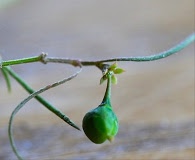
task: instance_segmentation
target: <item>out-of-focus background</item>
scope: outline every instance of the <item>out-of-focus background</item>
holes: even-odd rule
[[[17,146],[22,156],[26,159],[132,159],[194,159],[195,155],[194,133],[195,135],[194,120],[194,46],[191,45],[179,53],[162,60],[150,62],[120,62],[119,66],[127,71],[123,74],[118,76],[118,84],[112,87],[112,104],[120,123],[120,128],[114,142],[95,145],[86,138],[83,132],[76,131],[46,109],[35,100],[30,101],[17,115],[14,121],[14,133]],[[38,55],[42,52],[47,52],[49,56],[56,57],[76,58],[86,60],[94,60],[124,56],[141,56],[157,53],[168,49],[182,40],[194,31],[195,0],[83,0],[57,0],[53,1],[43,0],[0,0],[0,55],[5,60]],[[78,126],[82,127],[82,119],[87,111],[99,105],[103,97],[106,85],[98,85],[102,74],[96,67],[85,67],[80,75],[73,80],[61,86],[41,94],[45,98],[71,118]],[[0,74],[0,160],[16,159],[10,147],[7,132],[9,116],[13,110],[28,94],[12,79],[12,92],[8,94],[3,76]],[[34,63],[23,65],[13,66],[14,70],[30,84],[36,90],[46,85],[70,75],[77,70],[71,66],[60,64],[48,64]]]

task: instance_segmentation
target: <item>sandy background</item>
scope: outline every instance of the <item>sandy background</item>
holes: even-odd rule
[[[135,62],[122,62],[118,64],[127,71],[123,74],[118,76],[119,83],[112,87],[112,103],[120,123],[119,133],[112,144],[108,142],[101,145],[92,144],[85,136],[83,132],[76,131],[63,122],[34,100],[30,101],[18,114],[14,122],[14,133],[17,146],[22,156],[27,159],[101,159],[194,159],[195,155],[194,151],[195,147],[194,140],[195,129],[194,124],[194,47],[191,45],[178,54],[159,61],[139,63]],[[81,0],[51,1],[43,0],[39,1],[19,0],[6,6],[0,5],[0,53],[4,60],[38,55],[42,52],[48,52],[49,56],[75,58],[87,60],[126,56],[148,55],[166,50],[179,42],[194,31],[194,0],[120,0]],[[101,73],[96,67],[85,67],[82,72],[77,78],[61,86],[42,94],[50,102],[70,117],[77,125],[81,127],[83,115],[89,110],[99,105],[103,97],[106,85],[99,85]],[[0,76],[0,159],[5,160],[16,159],[10,147],[7,134],[8,120],[13,109],[28,95],[16,82],[12,79],[12,93],[8,94],[1,74]],[[32,86],[37,89],[68,76],[77,69],[67,65],[33,63],[35,64],[13,66],[14,70]]]

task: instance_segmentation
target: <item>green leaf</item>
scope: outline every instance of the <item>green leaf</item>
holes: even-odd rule
[[[112,74],[111,79],[112,84],[117,84],[117,78],[114,74],[113,76]]]
[[[126,71],[121,68],[117,68],[113,71],[115,75],[116,74],[120,74]]]
[[[112,64],[109,68],[110,71],[116,70],[114,69],[117,68],[118,64],[116,62]]]

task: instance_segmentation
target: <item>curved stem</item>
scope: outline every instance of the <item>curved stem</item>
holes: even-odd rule
[[[74,78],[75,77],[81,72],[82,68],[80,68],[80,70],[71,76],[62,80],[58,82],[56,82],[41,89],[33,93],[28,97],[21,102],[14,110],[11,115],[9,122],[8,131],[10,143],[12,148],[18,159],[22,160],[22,158],[19,154],[16,147],[13,136],[12,125],[14,117],[19,110],[30,100],[35,97],[39,94],[47,90],[62,84]]]
[[[193,33],[181,42],[175,46],[167,50],[153,55],[147,56],[128,57],[121,57],[108,59],[95,61],[86,61],[75,59],[64,58],[46,57],[46,53],[45,55],[44,53],[39,56],[32,57],[28,58],[13,60],[5,61],[1,61],[0,64],[0,68],[3,66],[13,65],[25,63],[30,63],[39,61],[40,62],[46,63],[50,62],[55,63],[62,63],[69,64],[75,66],[81,66],[79,65],[87,66],[94,65],[96,66],[101,63],[107,62],[126,61],[133,61],[137,62],[152,61],[162,59],[174,54],[180,51],[195,41],[195,33]]]
[[[73,123],[75,122],[72,122],[69,118],[69,117],[64,114],[59,110],[57,109],[51,104],[41,97],[42,96],[37,95],[36,97],[35,95],[35,99],[36,99],[42,104],[49,110],[52,112],[67,123],[76,129],[80,130],[80,128]],[[31,94],[35,92],[32,88],[21,79],[10,67],[3,67],[10,75],[11,76],[24,88],[27,92]]]
[[[107,85],[104,97],[102,103],[102,104],[105,103],[109,104],[111,107],[111,74],[109,73],[107,73],[107,77],[108,75],[107,80]]]
[[[158,60],[169,56],[180,51],[186,47],[190,44],[195,41],[195,33],[193,33],[181,42],[175,46],[167,50],[153,55],[147,56],[130,57],[123,57],[107,59],[103,60],[95,61],[81,61],[81,64],[84,65],[92,65],[105,62],[111,62],[115,61],[113,62],[120,61],[138,61],[136,62],[151,61]]]
[[[164,58],[165,58],[176,53],[180,51],[189,45],[193,42],[194,42],[195,38],[195,33],[193,33],[181,42],[175,46],[165,51],[152,55],[146,56],[128,57],[121,57],[108,59],[95,61],[89,61],[77,60],[73,59],[59,58],[51,57],[45,58],[45,63],[49,62],[56,63],[61,63],[70,64],[75,66],[77,65],[74,65],[79,63],[84,66],[90,66],[95,65],[97,66],[102,63],[107,62],[125,61],[131,61],[140,62],[151,61],[158,60]]]

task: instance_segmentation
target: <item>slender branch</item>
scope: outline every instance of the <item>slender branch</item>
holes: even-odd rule
[[[195,41],[195,33],[193,33],[190,35],[185,39],[181,42],[175,46],[165,51],[152,55],[146,56],[128,57],[122,57],[107,59],[95,61],[85,61],[76,59],[62,58],[50,57],[46,57],[46,53],[45,55],[44,53],[39,56],[32,57],[28,58],[13,60],[5,61],[1,61],[0,64],[0,68],[4,66],[20,64],[27,63],[38,62],[49,63],[47,62],[58,63],[62,63],[69,64],[75,66],[81,66],[79,65],[87,66],[92,65],[97,66],[101,63],[107,62],[126,61],[130,61],[141,62],[158,60],[164,58],[165,58],[176,53],[180,51]]]
[[[22,158],[19,154],[16,147],[13,136],[12,125],[14,117],[19,110],[30,100],[35,97],[39,94],[47,90],[62,84],[68,81],[69,81],[75,77],[81,72],[82,68],[79,68],[81,69],[74,74],[69,77],[62,80],[54,83],[50,85],[45,86],[47,87],[42,88],[39,90],[33,93],[21,102],[14,110],[11,115],[9,122],[8,130],[9,138],[11,145],[12,148],[18,159],[22,160]]]
[[[44,62],[44,57],[45,59],[46,55],[45,53],[40,54],[42,55],[26,58],[18,59],[14,60],[2,61],[0,63],[0,68],[4,67],[5,66],[15,65],[20,64],[28,63],[39,62]]]
[[[111,80],[111,74],[109,73],[106,75],[108,76],[107,79],[107,84],[106,91],[104,97],[102,101],[103,104],[106,103],[110,105],[111,107],[111,99],[110,101],[111,97],[111,83],[112,85]]]
[[[86,61],[71,59],[57,58],[51,57],[45,58],[45,63],[49,62],[60,63],[75,64],[79,63],[83,65],[83,66],[96,65],[106,62],[126,61],[134,61],[138,62],[151,61],[158,60],[164,58],[165,58],[176,53],[180,51],[195,41],[195,33],[193,33],[181,42],[175,46],[165,51],[161,52],[160,53],[148,56],[129,57],[121,57],[108,59],[95,61]]]
[[[123,57],[108,59],[97,61],[92,61],[94,62],[88,61],[81,61],[81,64],[84,65],[94,65],[94,63],[96,64],[105,62],[122,61],[135,61],[139,62],[144,61],[152,61],[168,57],[169,56],[180,51],[186,47],[190,44],[195,41],[195,33],[193,33],[184,40],[175,46],[173,47],[168,50],[161,52],[160,53],[148,56],[129,57]]]
[[[49,110],[55,114],[60,118],[70,125],[76,129],[80,130],[79,127],[74,124],[74,122],[72,122],[69,118],[69,117],[64,114],[59,110],[57,109],[51,104],[41,97],[41,96],[38,95],[34,98],[36,99],[42,104]],[[32,88],[19,77],[10,67],[3,67],[4,70],[10,74],[8,75],[10,75],[24,88],[27,92],[31,94],[35,92]]]

